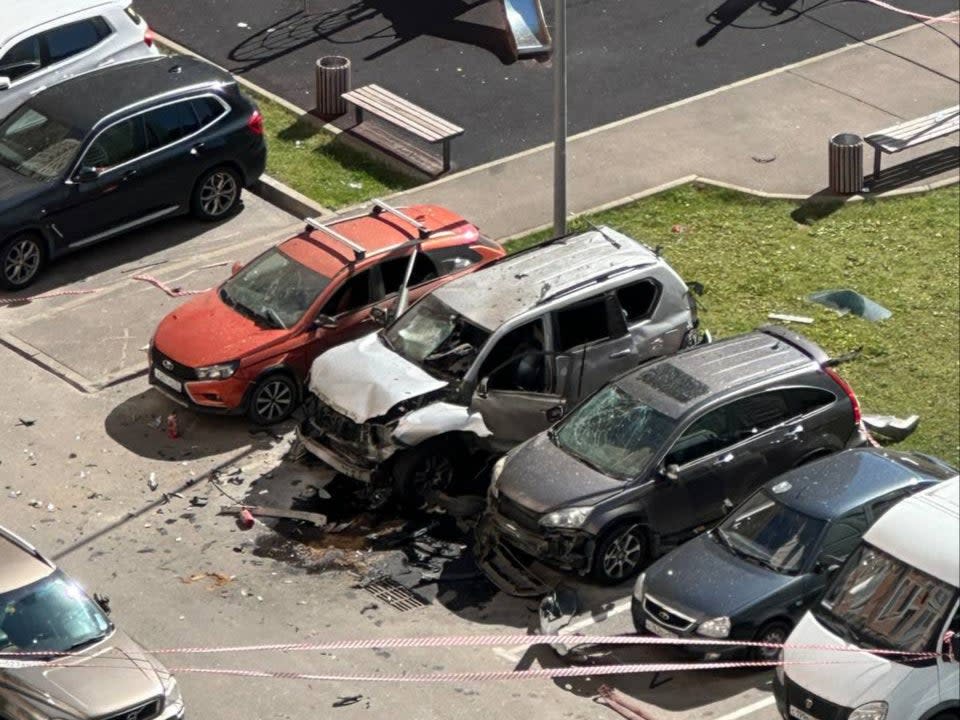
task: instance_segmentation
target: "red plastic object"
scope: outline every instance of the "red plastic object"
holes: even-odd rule
[[[167,416],[167,434],[170,439],[180,439],[180,434],[177,414],[174,412]]]
[[[148,26],[145,31],[143,40],[148,47],[153,47],[155,40],[155,36],[152,30]]]
[[[252,528],[255,523],[255,519],[251,512],[247,508],[243,508],[240,512],[240,521],[242,526],[246,529]]]

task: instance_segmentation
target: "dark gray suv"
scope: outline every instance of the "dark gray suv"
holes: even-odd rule
[[[763,483],[786,470],[828,453],[864,444],[857,399],[848,384],[837,374],[824,350],[805,338],[782,328],[770,327],[641,365],[603,387],[558,424],[507,454],[494,468],[487,512],[478,528],[477,558],[490,578],[503,589],[517,595],[543,593],[544,585],[528,570],[531,558],[611,584],[630,578],[650,560],[707,528]]]

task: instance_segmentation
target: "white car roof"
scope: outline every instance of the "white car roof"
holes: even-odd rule
[[[1,0],[0,5],[0,45],[6,44],[7,40],[25,31],[53,22],[59,18],[78,14],[95,8],[112,6],[125,7],[130,4],[130,0]]]
[[[944,581],[955,587],[960,587],[960,498],[960,478],[954,477],[905,499],[893,507],[876,522],[864,536],[864,540],[879,549],[926,573]]]

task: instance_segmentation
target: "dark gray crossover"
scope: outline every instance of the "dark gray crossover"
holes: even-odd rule
[[[806,338],[782,328],[770,327],[643,364],[604,386],[549,431],[537,435],[502,458],[494,468],[487,511],[478,528],[476,555],[491,580],[513,594],[539,594],[547,588],[528,570],[532,558],[612,584],[631,578],[650,560],[707,528],[767,480],[817,457],[864,443],[858,402],[851,388],[837,373],[825,352]]]
[[[266,158],[262,119],[255,105],[241,94],[231,74],[203,61],[181,55],[120,63],[79,75],[39,92],[0,122],[0,287],[15,290],[31,285],[49,260],[163,218],[190,212],[203,220],[222,220],[238,207],[242,188],[254,182],[264,170]]]
[[[634,624],[639,633],[671,638],[706,638],[783,643],[800,617],[817,598],[872,524],[898,501],[939,481],[956,476],[957,470],[940,461],[920,453],[859,448],[833,454],[788,472],[768,482],[713,529],[684,544],[653,563],[636,581],[632,604]],[[714,659],[726,653],[742,652],[729,646],[690,645],[689,651]],[[753,659],[764,660],[774,658],[780,649],[756,647],[749,652]]]

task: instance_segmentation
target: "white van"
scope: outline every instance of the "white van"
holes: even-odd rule
[[[0,0],[0,119],[4,118],[25,101],[44,88],[69,77],[109,63],[135,59],[157,53],[152,34],[144,21],[133,9],[129,0]]]
[[[828,588],[822,600],[805,615],[790,636],[784,654],[785,667],[776,668],[775,694],[781,716],[793,720],[960,720],[960,665],[957,661],[958,636],[945,643],[947,632],[960,633],[958,618],[958,587],[960,583],[960,479],[955,477],[901,501],[874,524]],[[923,658],[873,653],[871,649],[895,650],[910,653],[937,653],[937,657]],[[851,652],[790,648],[791,645],[846,646]]]

